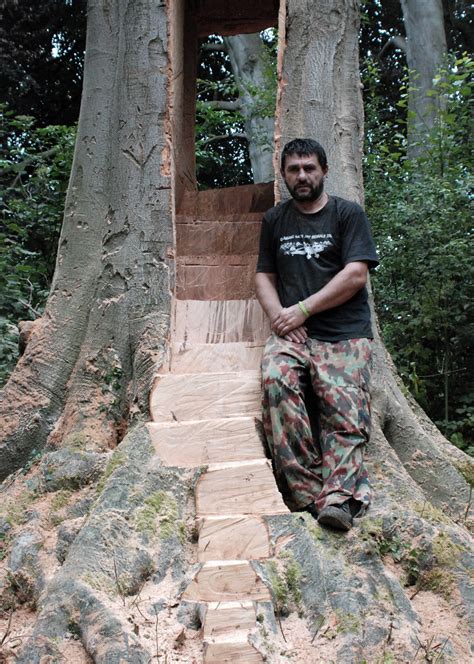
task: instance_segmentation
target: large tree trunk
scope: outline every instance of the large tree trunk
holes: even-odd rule
[[[261,183],[273,181],[274,177],[273,164],[274,147],[273,143],[274,125],[274,118],[265,116],[258,108],[258,97],[254,90],[265,90],[268,86],[268,81],[265,75],[265,61],[263,56],[264,46],[260,37],[259,33],[223,37],[230,58],[231,66],[239,88],[239,102],[244,121],[254,182]]]
[[[75,155],[66,204],[55,275],[44,316],[34,330],[25,353],[2,394],[0,417],[3,429],[0,450],[0,471],[3,478],[24,462],[33,449],[40,450],[49,435],[51,442],[63,442],[79,431],[89,449],[110,449],[120,440],[130,409],[144,410],[156,359],[161,355],[169,324],[171,276],[167,251],[173,247],[169,165],[164,158],[168,139],[165,132],[167,69],[165,8],[141,1],[135,9],[127,3],[113,3],[103,8],[100,2],[90,2],[84,86]]]
[[[211,600],[226,569],[246,577],[252,601],[240,603],[257,618],[242,660],[219,656],[228,645],[210,640],[205,662],[292,662],[427,661],[441,650],[456,661],[469,661],[469,567],[471,542],[465,526],[470,493],[461,471],[473,474],[468,457],[451,446],[402,393],[382,344],[377,338],[373,424],[367,462],[375,485],[375,501],[367,516],[347,536],[324,531],[308,516],[288,514],[277,495],[270,507],[262,497],[270,493],[268,463],[261,458],[232,490],[261,505],[263,517],[249,519],[266,534],[257,560],[215,562],[210,553],[217,545],[210,535],[205,545],[202,533],[221,506],[221,494],[212,494],[211,476],[219,476],[223,494],[236,479],[229,469],[250,468],[248,460],[206,471],[208,448],[200,457],[195,448],[209,403],[230,409],[238,442],[251,417],[235,417],[239,396],[249,409],[255,405],[256,371],[244,371],[247,388],[231,370],[241,351],[253,363],[257,314],[241,296],[234,308],[242,313],[227,341],[241,328],[250,340],[245,344],[210,344],[230,308],[213,296],[193,307],[180,293],[217,288],[246,272],[239,261],[218,262],[213,242],[227,236],[230,256],[235,253],[235,210],[255,205],[258,194],[243,187],[234,193],[231,210],[214,205],[217,220],[204,216],[202,234],[196,234],[197,221],[183,211],[176,225],[178,253],[186,283],[177,285],[176,315],[187,317],[190,331],[204,331],[216,374],[199,375],[204,347],[185,334],[178,347],[182,374],[162,376],[153,394],[154,438],[142,422],[131,428],[113,453],[103,451],[119,443],[127,410],[146,414],[152,374],[163,364],[172,306],[173,275],[167,261],[174,253],[169,141],[179,162],[179,146],[173,146],[172,115],[182,111],[173,92],[183,71],[175,49],[185,4],[118,0],[116,4],[90,2],[84,97],[77,146],[54,285],[45,315],[5,391],[2,409],[6,424],[2,455],[4,501],[0,529],[9,548],[2,565],[2,609],[13,614],[6,646],[14,653],[16,632],[28,633],[17,662],[102,662],[202,662],[201,624],[204,610],[218,612]],[[327,146],[330,165],[329,190],[358,201],[362,198],[361,167],[362,113],[357,61],[358,3],[354,0],[322,0],[318,3],[290,0],[280,9],[280,87],[277,136],[283,141],[301,134],[315,137]],[[215,261],[185,260],[200,241]],[[237,633],[241,613],[235,602],[224,611]],[[43,450],[49,437],[51,444],[37,465],[26,463],[31,449]],[[245,221],[241,248],[257,223],[251,213]],[[208,516],[203,527],[194,525],[195,510]],[[192,384],[202,385],[194,401],[189,395]],[[171,429],[181,431],[178,441],[166,439]],[[209,320],[196,320],[198,311],[208,311]],[[199,601],[206,582],[209,601]],[[250,518],[243,506],[240,521]],[[218,215],[228,215],[223,229]],[[178,384],[187,398],[178,398]]]
[[[433,126],[442,108],[442,96],[430,96],[426,94],[433,89],[433,81],[439,70],[447,53],[447,49],[442,0],[401,0],[406,34],[406,53],[410,84],[408,100],[408,153],[410,157],[415,157],[423,151],[423,138]]]

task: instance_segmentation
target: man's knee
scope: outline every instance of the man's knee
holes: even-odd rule
[[[303,373],[295,368],[290,366],[283,361],[280,363],[271,362],[266,364],[264,360],[262,363],[262,386],[265,391],[277,392],[282,394],[287,393],[295,393],[303,395],[306,383]]]

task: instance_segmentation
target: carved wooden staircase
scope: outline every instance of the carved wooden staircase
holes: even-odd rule
[[[270,590],[254,570],[250,561],[270,558],[273,552],[264,516],[288,513],[276,486],[270,463],[266,458],[255,427],[255,418],[260,413],[260,379],[259,364],[264,343],[269,331],[263,312],[252,294],[261,212],[229,213],[229,193],[228,189],[220,201],[206,202],[206,192],[199,194],[186,206],[195,212],[177,217],[177,277],[174,322],[171,340],[169,373],[161,372],[152,393],[150,406],[153,422],[149,427],[153,443],[163,464],[184,467],[206,467],[196,486],[196,507],[199,526],[198,559],[202,566],[184,594],[182,599],[202,603],[206,608],[203,628],[205,664],[251,664],[263,661],[261,654],[250,644],[249,635],[256,627],[256,602],[271,600]],[[233,209],[269,207],[268,188],[242,187],[234,190]]]

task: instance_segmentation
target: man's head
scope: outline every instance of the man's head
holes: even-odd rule
[[[326,154],[322,146],[317,142],[311,139],[294,139],[285,145],[281,157],[281,174],[291,195],[296,201],[305,202],[316,201],[322,194],[324,187],[324,177],[328,170]]]

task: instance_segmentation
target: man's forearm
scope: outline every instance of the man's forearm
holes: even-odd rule
[[[278,319],[282,312],[286,311],[282,306],[279,298],[276,285],[277,281],[276,275],[272,273],[257,273],[255,281],[257,298],[270,320],[272,330],[289,341],[297,343],[304,343],[307,338],[307,332],[303,325],[294,325],[283,332],[280,328],[275,325],[275,321]],[[301,323],[304,323],[302,318]]]
[[[338,306],[346,302],[365,286],[367,278],[367,264],[364,262],[351,262],[343,270],[338,273],[320,290],[307,298],[303,301],[303,305],[311,316],[321,312]]]
[[[277,281],[277,278],[275,274],[265,273],[257,273],[255,278],[256,292],[257,299],[270,320],[273,320],[276,315],[281,311],[282,307],[278,294],[276,285]]]
[[[278,314],[272,320],[272,329],[281,336],[285,336],[291,331],[304,326],[306,319],[310,316],[340,305],[347,301],[359,290],[365,285],[367,276],[367,264],[363,262],[351,262],[320,290],[302,301],[303,308],[298,303],[286,308],[282,308]],[[303,310],[307,310],[307,316]]]

